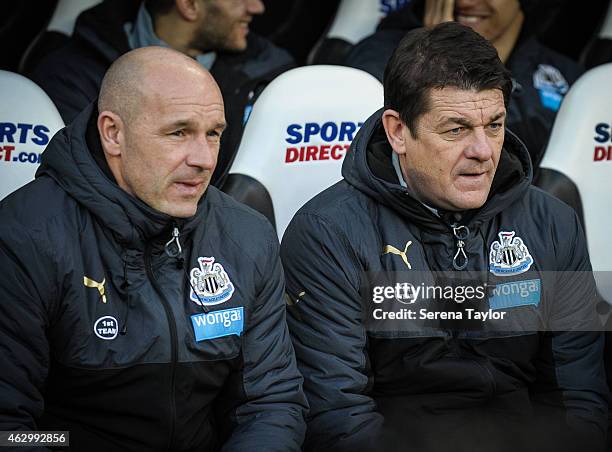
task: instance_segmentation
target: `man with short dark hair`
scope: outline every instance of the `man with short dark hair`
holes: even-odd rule
[[[97,110],[93,103],[52,139],[44,153],[36,179],[0,202],[0,265],[3,271],[0,291],[0,430],[68,430],[71,451],[227,450],[299,451],[305,430],[303,418],[306,405],[285,320],[284,285],[276,235],[271,225],[261,216],[210,186],[225,122],[222,94],[210,73],[185,55],[167,48],[151,47],[131,51],[115,61],[102,81]]]
[[[583,72],[583,68],[569,58],[543,45],[536,37],[539,17],[549,11],[538,13],[535,0],[414,0],[407,6],[384,19],[375,33],[357,44],[347,58],[346,64],[367,71],[382,81],[384,69],[393,51],[407,31],[421,26],[430,27],[448,21],[456,21],[470,27],[493,44],[501,60],[512,73],[513,80],[512,101],[508,108],[506,124],[526,145],[531,156],[536,179],[541,160],[560,104],[569,88]]]
[[[286,51],[275,46],[269,41],[250,32],[249,25],[253,17],[264,12],[262,0],[128,0],[106,0],[100,4],[84,12],[78,17],[73,35],[65,46],[46,56],[34,69],[31,78],[43,88],[56,105],[65,123],[69,124],[81,110],[97,97],[103,75],[113,61],[129,50],[147,46],[161,46],[173,48],[193,58],[210,71],[219,85],[225,102],[225,110],[228,126],[222,141],[218,164],[212,179],[213,185],[221,186],[232,162],[241,138],[244,123],[256,98],[267,84],[278,75],[294,66],[293,59]]]
[[[392,55],[384,76],[385,107],[371,116],[354,139],[342,168],[343,180],[312,199],[296,214],[284,235],[281,250],[289,295],[288,322],[310,407],[305,450],[511,451],[520,450],[598,450],[604,442],[607,411],[601,334],[591,332],[598,326],[594,306],[596,296],[584,235],[576,214],[566,205],[530,185],[533,172],[526,147],[504,127],[512,82],[493,45],[472,30],[453,21],[432,28],[410,31]]]

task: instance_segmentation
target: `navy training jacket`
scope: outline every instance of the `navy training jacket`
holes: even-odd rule
[[[36,179],[0,203],[0,266],[4,274],[0,281],[0,430],[69,430],[71,451],[117,450],[228,451],[262,450],[283,452],[300,450],[305,430],[303,417],[306,405],[285,320],[284,284],[276,234],[265,218],[210,186],[200,202],[195,217],[178,221],[147,206],[112,182],[94,160],[86,141],[87,122],[93,111],[89,108],[53,137],[44,154]],[[175,229],[183,251],[176,248]]]
[[[607,419],[607,389],[602,364],[603,334],[588,330],[597,325],[593,305],[595,290],[583,231],[573,209],[530,184],[532,173],[529,156],[523,144],[508,131],[488,201],[476,211],[436,215],[417,201],[399,183],[391,162],[391,150],[381,125],[381,109],[366,122],[354,140],[343,165],[344,179],[315,197],[297,212],[282,239],[281,254],[291,301],[288,322],[310,407],[305,450],[425,450],[429,451],[574,450],[579,442],[583,450],[599,450],[604,444]],[[533,301],[526,305],[512,298],[506,309],[508,320],[501,332],[478,320],[476,328],[456,328],[442,323],[418,330],[398,328],[384,329],[369,318],[376,306],[370,293],[364,293],[369,275],[382,272],[406,276],[453,269],[453,258],[460,249],[452,227],[465,226],[468,232],[462,241],[467,260],[465,271],[483,274],[500,284],[519,284],[522,277],[536,278]],[[528,273],[495,276],[494,253],[508,239],[508,244],[526,246],[522,259],[530,267]],[[485,299],[485,310],[495,307],[492,300]],[[583,275],[579,284],[567,275]]]

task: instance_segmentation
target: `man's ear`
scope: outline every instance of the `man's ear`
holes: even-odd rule
[[[193,22],[197,20],[202,12],[202,5],[201,0],[175,0],[175,7],[177,12],[180,17],[189,22]]]
[[[394,151],[399,155],[404,154],[405,152],[405,132],[407,132],[407,126],[402,121],[398,112],[392,109],[388,109],[383,112],[382,119],[383,126],[385,130],[387,138]]]
[[[124,123],[118,115],[109,111],[103,111],[98,115],[97,125],[101,143],[104,151],[109,157],[117,157],[121,155],[121,150],[125,137]]]

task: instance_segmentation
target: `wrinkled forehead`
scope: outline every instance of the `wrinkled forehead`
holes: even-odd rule
[[[427,114],[433,119],[437,121],[443,121],[450,117],[462,117],[476,121],[485,121],[501,116],[505,116],[506,111],[503,93],[500,89],[492,89],[480,90],[464,89],[453,87],[443,87],[445,88],[430,89],[428,93],[428,103]]]
[[[201,93],[195,95],[173,92],[172,94],[156,92],[148,94],[141,107],[140,124],[146,128],[156,129],[160,127],[180,126],[195,129],[208,128],[216,128],[225,124],[224,104],[222,98],[214,93]]]
[[[196,71],[181,71],[181,73],[153,75],[143,82],[143,106],[154,113],[161,114],[170,113],[174,111],[208,111],[213,112],[224,109],[223,99],[219,88],[210,74]]]
[[[181,55],[181,59],[176,61],[171,62],[167,65],[160,61],[147,62],[147,69],[141,81],[141,85],[144,91],[150,94],[168,97],[195,96],[221,96],[219,88],[216,82],[210,73],[200,66],[196,61]]]

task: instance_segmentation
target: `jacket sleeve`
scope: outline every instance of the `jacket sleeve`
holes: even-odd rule
[[[540,390],[536,397],[550,414],[560,407],[568,427],[569,441],[578,441],[589,450],[600,450],[605,442],[608,409],[606,400],[608,395],[603,360],[604,337],[596,313],[597,294],[586,245],[586,240],[577,216],[563,221],[564,228],[570,228],[559,237],[557,250],[561,272],[550,276],[556,279],[554,297],[549,316],[549,332],[542,337],[541,358],[538,369],[538,385]]]
[[[302,388],[303,380],[297,369],[294,352],[286,325],[286,311],[284,299],[284,277],[279,256],[279,248],[275,233],[270,229],[270,252],[266,260],[266,271],[260,275],[260,281],[257,286],[262,287],[251,312],[251,319],[245,318],[246,326],[243,339],[243,350],[242,391],[232,417],[235,425],[231,436],[221,450],[230,452],[260,450],[284,452],[300,450],[304,438],[305,428],[304,416],[307,409],[307,404]]]
[[[281,255],[286,274],[288,292],[292,306],[288,310],[288,324],[296,352],[298,366],[304,377],[304,389],[310,405],[305,449],[316,451],[368,450],[374,448],[376,439],[381,431],[383,418],[376,410],[374,401],[368,394],[368,358],[366,348],[366,332],[362,320],[361,298],[359,292],[361,273],[359,261],[345,235],[326,220],[318,216],[297,213],[283,236]]]
[[[0,228],[0,267],[2,271],[0,284],[0,430],[37,430],[36,419],[43,415],[44,403],[41,391],[47,376],[49,361],[49,349],[46,333],[48,323],[46,303],[54,296],[54,288],[49,285],[49,276],[52,271],[48,267],[48,260],[44,258],[44,251],[33,245],[33,241],[27,233],[21,229],[4,226]]]

